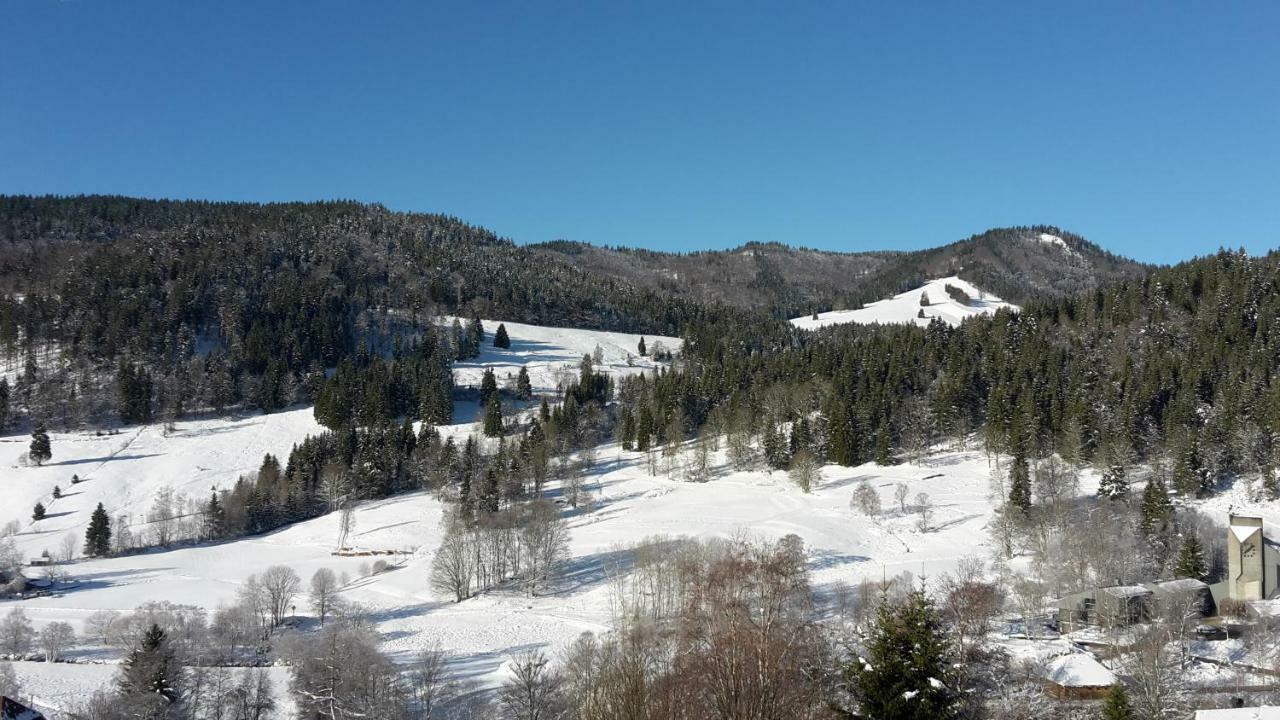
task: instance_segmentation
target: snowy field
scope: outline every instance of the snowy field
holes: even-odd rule
[[[657,365],[648,357],[640,357],[637,346],[643,336],[650,352],[658,342],[668,351],[677,352],[682,344],[681,340],[669,337],[539,326],[495,320],[481,320],[485,335],[480,357],[455,364],[455,382],[461,386],[479,386],[485,369],[492,368],[501,385],[509,376],[513,381],[521,366],[526,366],[535,393],[555,392],[565,380],[576,378],[580,361],[584,355],[592,355],[598,346],[604,361],[596,369],[616,375],[624,375],[653,370]],[[505,325],[511,342],[509,350],[493,347],[493,338],[499,324]],[[454,318],[446,317],[443,322],[451,323]]]
[[[73,709],[97,690],[110,687],[118,669],[115,664],[90,664],[50,663],[21,661],[12,663],[16,676],[35,708],[54,718],[61,712]],[[266,669],[270,677],[277,709],[275,717],[288,717],[294,714],[294,706],[288,691],[289,674],[287,667],[271,667]],[[232,672],[244,672],[237,669]]]
[[[503,680],[510,657],[532,647],[558,653],[585,631],[607,631],[612,622],[609,570],[624,548],[654,536],[730,537],[745,534],[772,540],[794,533],[804,540],[819,597],[831,598],[838,587],[906,572],[937,578],[966,556],[986,554],[990,467],[981,452],[940,451],[920,463],[895,466],[825,467],[820,485],[806,495],[780,473],[731,471],[719,454],[716,476],[707,484],[650,474],[644,456],[612,445],[600,448],[589,480],[590,508],[569,510],[571,559],[556,591],[537,597],[503,588],[455,604],[431,592],[427,579],[441,535],[442,504],[424,492],[364,503],[355,511],[352,544],[363,550],[392,552],[393,570],[369,575],[370,557],[332,556],[338,537],[337,516],[326,516],[249,539],[72,563],[68,588],[50,597],[0,602],[0,614],[20,605],[38,627],[53,621],[68,621],[81,634],[88,616],[98,609],[130,610],[144,602],[165,600],[213,609],[232,600],[245,577],[276,563],[290,566],[305,580],[319,567],[347,576],[342,595],[367,607],[387,652],[397,661],[408,661],[420,650],[435,646],[450,652],[453,681],[482,691]],[[320,429],[306,408],[273,414],[179,423],[177,431],[166,435],[159,426],[127,428],[115,436],[53,434],[53,461],[40,469],[19,463],[29,440],[24,436],[0,437],[0,475],[5,489],[0,524],[15,518],[23,528],[16,539],[24,554],[54,553],[68,533],[81,542],[90,511],[100,500],[113,513],[141,513],[163,485],[199,497],[257,468],[265,452],[286,458],[292,445]],[[634,351],[640,336],[506,324],[513,348],[501,351],[490,344],[498,322],[484,321],[488,332],[481,358],[458,366],[459,384],[477,384],[485,366],[497,367],[500,376],[527,363],[536,389],[552,391],[563,371],[600,346],[606,370],[620,375],[653,367]],[[53,704],[79,682],[93,684],[92,673],[110,673],[112,666],[23,664],[28,692]],[[911,499],[905,513],[894,504],[896,484],[906,484],[909,498],[928,493],[933,510],[928,532],[920,531]],[[865,480],[880,493],[884,512],[874,519],[849,508],[854,487]],[[50,517],[33,525],[29,509],[38,499],[47,505]],[[677,350],[677,339],[646,337],[650,349],[658,342]],[[447,429],[456,436],[476,431],[474,425],[460,424]],[[83,660],[104,659],[90,648],[71,655]],[[49,494],[56,482],[66,495],[53,502]],[[562,491],[553,483],[548,491],[553,499]],[[73,472],[86,481],[71,487]],[[297,613],[308,612],[300,596]]]
[[[522,650],[538,646],[557,653],[584,631],[606,631],[612,622],[606,568],[621,548],[655,535],[727,538],[744,532],[771,540],[795,533],[805,541],[815,584],[821,596],[839,585],[908,572],[934,577],[953,568],[959,558],[983,552],[990,509],[987,460],[978,452],[942,453],[922,464],[824,468],[822,484],[806,496],[781,473],[733,472],[724,469],[705,485],[648,474],[643,455],[608,446],[602,449],[590,484],[593,509],[571,512],[571,556],[565,581],[555,594],[535,598],[516,591],[493,591],[457,604],[434,595],[427,586],[431,559],[440,538],[441,504],[423,492],[366,503],[355,512],[354,543],[365,550],[402,551],[399,567],[378,575],[365,575],[369,558],[331,556],[339,531],[333,514],[245,540],[76,563],[70,568],[76,586],[56,596],[1,604],[22,606],[37,626],[60,619],[82,630],[85,618],[95,609],[129,609],[146,600],[164,600],[213,608],[232,601],[243,578],[272,564],[289,564],[304,578],[323,566],[352,577],[342,595],[367,606],[390,655],[403,662],[436,643],[453,655],[454,676],[488,688],[502,681],[505,660]],[[910,497],[926,491],[935,509],[929,532],[920,533],[911,507],[905,514],[894,507],[893,493],[898,482],[908,485]],[[848,508],[852,489],[865,478],[880,492],[886,512],[873,520]]]
[[[1008,303],[955,276],[930,281],[923,286],[897,295],[892,298],[870,303],[859,309],[831,311],[819,314],[816,320],[811,315],[792,319],[791,323],[797,327],[810,330],[828,326],[851,323],[864,324],[914,324],[924,327],[937,318],[953,326],[958,325],[966,318],[978,315],[992,314],[1001,308],[1020,309],[1015,305]],[[970,297],[969,303],[962,303],[952,298],[946,291],[947,284],[960,289]],[[921,293],[927,294],[928,306],[921,306]],[[922,309],[925,317],[918,316]]]

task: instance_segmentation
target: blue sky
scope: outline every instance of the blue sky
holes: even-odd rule
[[[560,238],[672,250],[732,247],[753,239],[846,250],[931,247],[1000,225],[1046,223],[1076,231],[1115,251],[1152,261],[1171,261],[1229,246],[1264,252],[1280,242],[1280,3],[1254,3],[833,3],[309,2],[0,0],[0,193],[94,193],[252,200],[351,198],[456,215],[524,243]]]

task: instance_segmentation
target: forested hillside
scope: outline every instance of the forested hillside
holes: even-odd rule
[[[505,318],[546,325],[620,330],[673,335],[690,322],[715,321],[725,310],[586,271],[523,248],[448,216],[393,213],[378,206],[346,202],[255,204],[139,200],[119,197],[32,198],[0,197],[0,349],[9,360],[18,402],[30,415],[69,427],[106,421],[139,422],[199,409],[245,405],[269,410],[313,398],[325,370],[350,357],[365,368],[378,356],[411,355],[439,369],[458,357],[459,343],[447,348],[423,334],[424,319],[444,313]],[[434,373],[418,373],[412,384],[440,389]],[[395,404],[418,407],[416,395]]]
[[[965,240],[922,251],[837,253],[770,243],[752,243],[733,250],[674,254],[637,249],[597,247],[579,243],[560,242],[531,246],[592,272],[697,299],[768,312],[775,317],[791,317],[816,311],[854,308],[919,286],[932,279],[957,275],[1018,305],[1038,297],[1061,297],[1092,289],[1122,278],[1139,276],[1147,267],[1110,253],[1079,236],[1048,226],[993,229]]]
[[[821,458],[848,465],[918,453],[937,441],[983,431],[990,449],[1010,453],[1019,464],[1054,452],[1073,461],[1093,461],[1123,486],[1125,471],[1139,461],[1153,462],[1169,474],[1172,487],[1189,495],[1209,493],[1219,481],[1238,473],[1270,471],[1276,461],[1275,437],[1280,436],[1280,382],[1275,381],[1280,348],[1280,254],[1255,259],[1242,253],[1224,252],[1072,297],[1030,303],[1019,314],[1003,310],[959,325],[837,327],[810,334],[779,329],[765,336],[755,328],[694,335],[686,345],[684,369],[622,390],[638,424],[646,414],[651,428],[698,427],[708,422],[766,439],[802,423],[802,445]],[[795,441],[770,462],[785,467],[798,446]]]

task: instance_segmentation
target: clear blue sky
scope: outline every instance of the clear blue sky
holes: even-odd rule
[[[755,239],[846,250],[935,246],[1001,224],[1052,223],[1080,233],[1115,251],[1154,261],[1172,261],[1225,246],[1265,251],[1280,242],[1280,3],[1126,2],[893,3],[525,2],[247,2],[179,0],[0,0],[0,193],[94,193],[251,200],[355,198],[406,210],[448,212],[524,243],[558,238],[676,250],[729,247]]]

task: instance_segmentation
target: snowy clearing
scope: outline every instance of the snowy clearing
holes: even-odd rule
[[[857,310],[838,310],[819,314],[816,319],[812,316],[797,317],[790,321],[795,327],[812,330],[833,325],[852,323],[863,324],[915,324],[922,327],[937,319],[955,327],[971,316],[992,314],[1003,307],[1016,311],[1020,308],[1002,300],[957,277],[953,276],[930,281],[921,287],[897,295],[892,298],[871,303]],[[965,303],[953,297],[947,292],[948,285],[961,291],[970,298]],[[922,305],[922,297],[927,297],[928,305]]]

